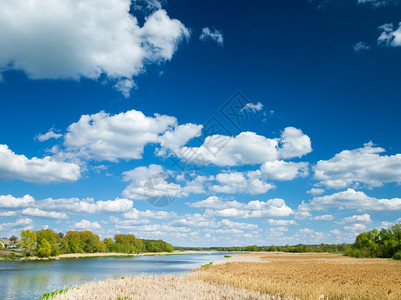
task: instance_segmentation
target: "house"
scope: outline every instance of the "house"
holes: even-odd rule
[[[10,240],[6,239],[0,239],[0,245],[1,243],[4,249],[10,248],[10,247],[12,244]]]

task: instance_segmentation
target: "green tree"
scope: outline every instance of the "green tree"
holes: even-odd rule
[[[113,241],[111,238],[106,238],[103,241],[104,245],[105,245],[107,253],[108,252],[112,252],[114,242]]]
[[[51,254],[52,249],[51,245],[47,240],[46,238],[43,238],[41,241],[39,249],[37,251],[37,255],[40,257],[49,257]]]
[[[42,239],[46,239],[51,246],[51,256],[55,256],[59,254],[59,247],[58,245],[59,241],[59,237],[53,230],[49,229],[42,229],[38,231],[36,231],[37,241],[37,252],[41,246]]]
[[[36,247],[37,239],[35,232],[30,230],[23,230],[21,233],[21,238],[18,244],[23,250],[23,254],[27,256],[33,255],[35,251]]]
[[[11,239],[9,239],[12,244],[17,244],[18,238],[19,237],[17,237],[14,235],[9,238]]]

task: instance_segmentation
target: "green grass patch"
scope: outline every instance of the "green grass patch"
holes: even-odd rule
[[[201,264],[201,268],[206,268],[214,264],[212,263],[214,262],[210,262],[210,263],[202,265]]]
[[[71,289],[67,288],[65,289],[57,290],[55,291],[43,294],[39,300],[48,300],[54,298],[54,296],[63,294],[67,292],[67,291]]]
[[[225,258],[229,258],[233,256],[230,255],[224,255]]]

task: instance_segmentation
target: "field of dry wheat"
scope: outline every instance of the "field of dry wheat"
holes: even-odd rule
[[[73,288],[63,293],[55,295],[45,299],[70,300],[93,300],[97,299],[108,300],[128,300],[135,299],[166,300],[189,299],[198,300],[281,300],[291,300],[291,298],[272,297],[268,295],[255,291],[248,291],[226,285],[215,284],[193,279],[188,275],[182,275],[178,276],[170,275],[164,276],[138,276],[121,279],[111,279],[104,281],[88,283],[78,288]]]
[[[305,254],[275,253],[252,254],[259,257],[267,263],[235,262],[224,264],[214,265],[192,273],[191,276],[196,279],[211,283],[228,284],[236,287],[270,294],[303,299],[401,299],[401,262],[383,259],[358,259],[347,257],[341,255],[309,253]]]

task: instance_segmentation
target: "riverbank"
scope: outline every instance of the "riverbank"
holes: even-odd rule
[[[78,288],[71,289],[60,295],[56,295],[50,299],[169,299],[318,299],[401,299],[401,262],[387,259],[358,259],[335,254],[321,253],[303,253],[299,254],[270,252],[269,253],[235,254],[228,258],[209,264],[205,267],[177,276],[172,275],[164,276],[138,276],[119,279],[88,283]]]
[[[0,258],[0,262],[3,261],[26,260],[33,261],[54,260],[67,259],[83,259],[105,257],[124,257],[147,256],[157,256],[174,255],[197,254],[211,254],[217,252],[211,251],[175,251],[171,252],[146,252],[137,254],[117,253],[110,252],[106,253],[101,252],[91,253],[78,253],[62,254],[57,256],[53,256],[45,258],[41,258],[36,256],[25,257],[19,256],[14,258],[4,257]]]

